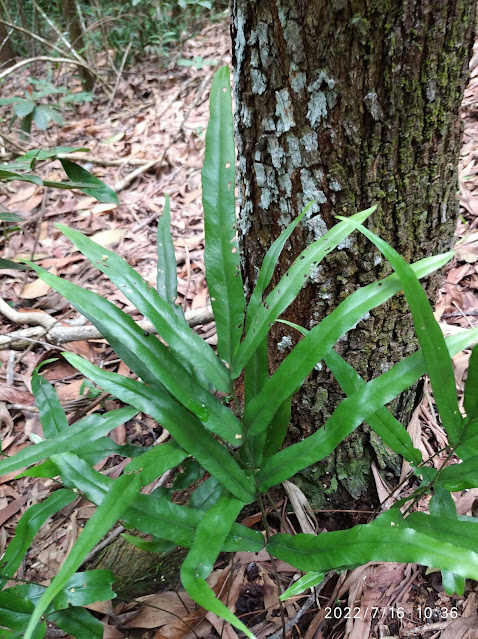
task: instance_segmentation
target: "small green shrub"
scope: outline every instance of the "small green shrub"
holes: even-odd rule
[[[66,87],[55,87],[51,80],[51,71],[47,78],[37,80],[33,78],[29,78],[29,89],[25,91],[25,97],[0,98],[0,105],[12,105],[14,113],[9,121],[9,131],[17,119],[21,120],[21,130],[20,137],[26,138],[31,132],[33,122],[39,130],[43,131],[47,129],[51,121],[63,127],[64,121],[62,113],[73,105],[81,104],[92,99],[91,93],[85,92],[73,93]],[[56,100],[50,99],[53,95],[58,96]],[[37,87],[34,91],[32,87]]]
[[[57,225],[153,324],[164,341],[143,332],[133,320],[110,302],[32,264],[38,275],[93,323],[139,379],[132,379],[101,369],[73,353],[64,353],[64,357],[94,383],[131,406],[102,415],[92,415],[69,427],[53,387],[35,371],[32,384],[43,425],[45,439],[0,462],[0,472],[11,472],[29,466],[29,476],[60,477],[64,488],[28,510],[21,519],[17,531],[0,564],[4,590],[0,593],[0,617],[4,626],[28,639],[44,636],[46,617],[73,634],[72,620],[86,602],[111,597],[111,573],[76,573],[85,557],[119,518],[128,529],[136,529],[155,536],[151,548],[164,550],[179,545],[190,549],[181,569],[182,584],[197,603],[220,616],[252,638],[251,631],[216,597],[206,581],[221,551],[258,551],[265,546],[270,554],[308,572],[283,598],[320,582],[327,570],[344,570],[371,561],[416,562],[442,569],[446,591],[463,593],[465,578],[478,579],[477,518],[458,517],[450,492],[478,486],[478,349],[473,350],[465,393],[466,418],[460,415],[450,357],[478,338],[478,329],[444,339],[419,280],[445,264],[452,254],[426,258],[410,266],[389,246],[363,225],[375,208],[345,218],[304,250],[264,300],[280,252],[305,211],[274,242],[267,253],[248,305],[244,297],[235,232],[235,155],[228,69],[223,67],[215,75],[210,98],[211,116],[206,138],[206,153],[202,175],[206,241],[205,260],[218,337],[217,356],[186,323],[182,309],[175,303],[177,295],[176,265],[170,231],[169,200],[158,226],[157,288],[151,288],[124,260],[72,229]],[[261,501],[267,490],[329,454],[365,420],[387,445],[408,461],[422,480],[420,489],[406,501],[431,491],[430,513],[417,512],[403,516],[400,502],[370,523],[331,533],[268,536],[235,522],[245,504]],[[354,229],[366,235],[392,264],[395,274],[355,291],[310,332],[299,328],[305,335],[269,378],[267,366],[267,335],[270,327],[298,295],[311,270]],[[406,293],[421,349],[367,384],[332,348],[338,339],[371,310],[402,290]],[[78,490],[98,507],[48,589],[25,584],[5,589],[35,534],[47,517],[70,502]],[[405,428],[384,407],[425,373],[429,375],[450,448],[462,460],[438,471],[425,465]],[[305,440],[282,449],[289,421],[292,398],[316,364],[323,359],[347,395],[323,427]],[[172,440],[147,450],[123,451],[133,458],[117,480],[97,472],[92,466],[110,452],[105,435],[139,411],[148,414],[170,431]],[[203,468],[211,475],[193,494],[188,507],[171,502],[168,490],[145,496],[140,489],[187,459],[194,460],[189,469],[197,477]],[[89,627],[89,637],[102,637],[100,626],[84,610],[80,621]],[[234,381],[244,373],[245,403],[235,396]],[[233,411],[216,396],[216,390],[233,396]],[[92,580],[97,588],[76,588]]]
[[[89,152],[87,148],[57,147],[50,149],[34,149],[12,162],[0,164],[0,182],[20,181],[32,183],[42,186],[61,189],[70,189],[75,188],[95,198],[101,202],[118,203],[117,195],[110,187],[77,164],[67,159],[58,156],[73,152]],[[52,161],[58,158],[70,180],[61,182],[44,180],[32,172],[38,162]],[[23,218],[16,214],[10,213],[0,213],[0,228],[6,241],[10,234],[20,229],[16,226],[9,227],[7,223],[23,222]],[[26,266],[0,257],[0,268],[24,270]]]

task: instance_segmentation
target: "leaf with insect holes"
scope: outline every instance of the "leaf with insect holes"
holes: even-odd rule
[[[210,93],[210,118],[207,130],[205,156],[202,171],[202,192],[204,212],[205,242],[204,257],[206,269],[206,277],[216,324],[218,353],[221,359],[231,364],[242,337],[245,306],[243,287],[240,269],[239,250],[236,238],[235,181],[235,153],[231,93],[228,67],[223,67],[215,74]]]

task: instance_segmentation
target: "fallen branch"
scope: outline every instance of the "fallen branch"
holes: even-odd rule
[[[85,63],[84,63],[72,58],[64,58],[58,57],[58,58],[47,56],[39,56],[35,57],[22,60],[14,65],[10,67],[5,71],[0,74],[0,80],[22,67],[37,61],[46,61],[51,62],[56,64],[59,63],[71,64],[77,66],[83,67],[91,70],[91,67]]]
[[[13,309],[0,298],[0,312],[12,322],[30,325],[31,328],[20,329],[0,336],[0,350],[24,350],[32,341],[40,340],[44,343],[49,342],[55,345],[65,344],[69,342],[102,339],[101,333],[92,325],[78,326],[64,326],[45,312],[19,312]],[[186,320],[191,327],[211,322],[214,319],[211,306],[190,311],[185,314]],[[147,320],[136,322],[144,332],[157,333],[155,327]]]
[[[84,155],[72,153],[67,153],[63,154],[59,154],[58,157],[64,159],[68,159],[72,161],[96,164],[103,166],[123,166],[128,164],[133,165],[144,166],[151,162],[151,160],[131,157],[125,157],[121,159],[110,159],[100,158],[88,155]]]

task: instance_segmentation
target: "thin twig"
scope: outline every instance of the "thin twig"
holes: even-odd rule
[[[123,72],[127,57],[131,48],[132,44],[132,40],[131,39],[125,51],[121,62],[120,67],[117,73],[116,81],[110,98],[104,112],[106,116],[109,112],[109,110],[116,94],[120,80],[121,80],[121,76]]]
[[[8,305],[4,300],[0,297],[0,314],[2,314],[13,323],[30,325],[31,328],[14,331],[0,336],[0,351],[9,349],[22,350],[33,341],[41,343],[51,348],[73,341],[104,339],[98,330],[92,325],[78,326],[64,326],[48,314],[44,312],[32,312],[20,313]],[[191,327],[211,322],[214,317],[210,306],[189,311],[185,314],[186,320]],[[149,333],[157,333],[155,328],[148,320],[136,322],[142,330]],[[41,342],[40,338],[51,340],[52,344],[45,341]]]
[[[21,145],[18,141],[6,134],[2,131],[0,134],[0,140],[8,142],[10,146],[11,151],[17,154],[25,154],[27,151],[27,149]],[[3,168],[8,169],[8,166]]]
[[[0,80],[22,67],[38,61],[45,61],[55,63],[55,64],[60,63],[71,64],[89,69],[91,72],[91,68],[88,64],[69,58],[58,58],[47,56],[38,56],[22,60],[6,70],[0,74]]]
[[[125,526],[120,525],[116,528],[100,542],[92,550],[85,558],[82,564],[83,565],[89,562],[114,540],[120,536],[125,530]]]
[[[58,158],[71,160],[77,162],[86,162],[103,166],[123,166],[128,164],[142,166],[148,164],[151,160],[135,158],[127,156],[127,157],[120,159],[110,159],[100,158],[88,155],[71,153],[67,153],[63,154],[59,154]]]
[[[68,52],[63,50],[54,43],[48,41],[42,37],[31,31],[25,28],[15,24],[11,22],[8,22],[0,18],[0,23],[14,30],[18,31],[27,35],[31,38],[40,42],[46,46],[53,49],[59,53],[63,56],[67,56]]]
[[[56,24],[45,12],[38,4],[35,0],[31,0],[34,6],[43,18],[47,23],[54,31],[70,53],[75,58],[82,63],[82,66],[88,66],[87,61],[81,56],[67,39],[64,35],[62,31]]]
[[[331,578],[335,575],[335,571],[331,571],[326,575],[321,583],[314,587],[314,591],[307,599],[296,615],[285,624],[284,628],[269,636],[267,639],[280,639],[282,635],[290,630],[300,619],[316,600],[318,595]]]

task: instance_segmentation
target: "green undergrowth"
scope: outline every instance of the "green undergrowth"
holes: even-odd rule
[[[478,486],[478,350],[473,350],[464,396],[466,418],[459,411],[451,357],[478,339],[478,328],[444,339],[419,280],[445,265],[453,253],[426,258],[409,266],[395,250],[372,232],[375,206],[338,221],[327,233],[306,247],[266,296],[278,258],[290,235],[303,219],[305,211],[276,239],[265,256],[254,291],[247,303],[243,291],[235,215],[235,154],[228,68],[221,68],[215,76],[210,97],[210,116],[202,174],[205,221],[205,263],[217,333],[217,355],[188,325],[177,299],[176,264],[170,230],[169,199],[157,228],[158,263],[156,288],[151,287],[122,259],[71,228],[57,226],[94,265],[109,278],[153,325],[162,339],[144,332],[132,319],[108,300],[31,264],[41,278],[64,297],[98,329],[137,378],[129,378],[99,367],[69,351],[62,355],[87,378],[125,403],[125,407],[105,414],[93,414],[70,426],[51,384],[36,370],[31,383],[43,425],[44,438],[0,462],[0,472],[9,473],[26,468],[30,476],[58,478],[63,487],[25,513],[0,563],[0,617],[7,637],[43,638],[47,618],[74,636],[102,637],[102,626],[82,605],[114,597],[110,571],[78,572],[88,554],[119,519],[126,528],[154,536],[151,542],[140,541],[142,548],[163,552],[179,546],[189,549],[180,569],[183,587],[200,606],[217,614],[250,637],[255,635],[216,596],[206,581],[220,552],[267,550],[272,555],[308,573],[280,598],[285,598],[318,583],[329,570],[346,570],[371,561],[414,562],[441,569],[446,592],[463,594],[466,578],[478,579],[477,518],[458,516],[451,492]],[[381,442],[410,464],[421,485],[413,494],[367,524],[340,531],[317,534],[270,534],[264,517],[264,534],[236,522],[245,505],[257,502],[263,513],[266,491],[326,457],[365,421]],[[267,337],[270,327],[296,298],[313,269],[351,233],[363,233],[381,252],[395,273],[354,291],[312,331],[293,325],[303,336],[271,376],[267,366]],[[339,338],[371,310],[401,291],[406,295],[420,349],[368,383],[332,348]],[[49,516],[73,501],[79,492],[97,507],[49,587],[22,583],[8,588],[34,536]],[[426,373],[430,378],[438,411],[449,441],[448,452],[459,460],[437,470],[424,460],[406,430],[385,407]],[[346,396],[322,428],[299,443],[284,447],[293,396],[320,360],[330,369]],[[171,440],[149,449],[139,449],[117,480],[99,472],[93,466],[110,452],[104,436],[142,411],[170,431]],[[187,506],[171,502],[170,490],[140,491],[169,470],[192,461],[210,476],[193,491]],[[414,501],[431,493],[429,512],[410,512]],[[244,402],[235,395],[235,381],[244,376]],[[233,408],[224,404],[218,394],[232,396]]]

